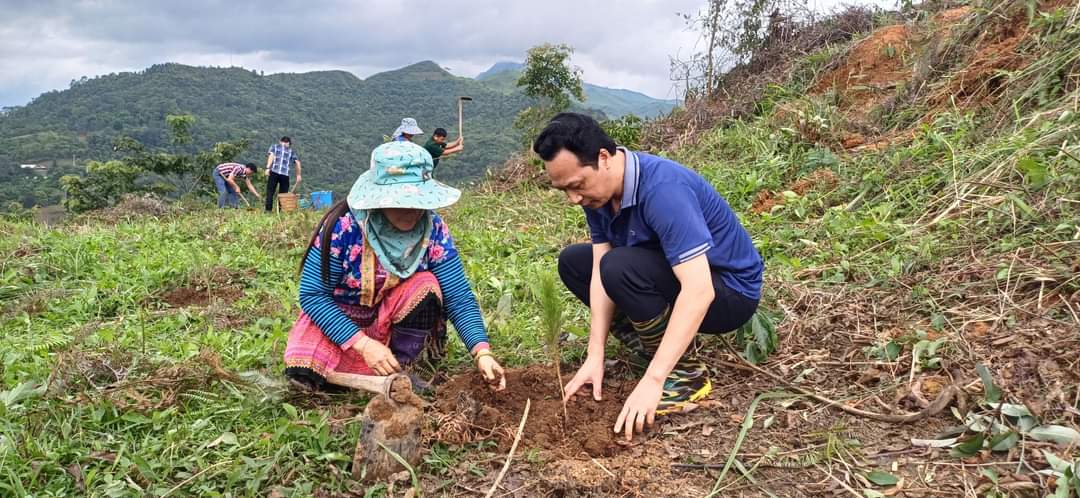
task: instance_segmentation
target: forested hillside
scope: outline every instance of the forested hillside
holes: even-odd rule
[[[430,61],[360,80],[349,72],[337,71],[262,76],[240,68],[205,68],[171,64],[156,65],[137,73],[121,73],[75,82],[68,90],[45,93],[25,107],[13,109],[0,119],[0,170],[9,174],[18,164],[76,157],[78,161],[109,158],[115,137],[126,134],[152,147],[167,143],[166,114],[190,114],[196,116],[193,149],[204,148],[216,142],[244,138],[252,140],[251,148],[238,160],[263,162],[266,148],[282,135],[291,135],[305,165],[305,182],[311,188],[345,188],[366,165],[368,151],[391,133],[404,116],[415,117],[426,130],[444,126],[456,136],[457,118],[456,95],[473,96],[466,112],[468,137],[466,152],[442,165],[440,173],[450,181],[481,176],[488,166],[501,160],[518,142],[512,129],[513,116],[528,103],[523,96],[492,91],[477,81],[452,76]],[[3,200],[20,198],[9,192]]]
[[[70,89],[45,93],[25,106],[10,109],[0,116],[0,208],[13,200],[27,207],[53,204],[61,198],[57,179],[63,174],[82,171],[69,165],[112,158],[114,138],[126,134],[151,147],[167,145],[166,115],[187,113],[196,117],[190,150],[200,150],[220,141],[251,139],[251,147],[238,161],[262,163],[266,148],[282,135],[291,135],[305,165],[304,190],[333,189],[343,193],[366,164],[368,152],[394,130],[403,116],[415,117],[426,132],[442,126],[457,136],[457,95],[474,97],[465,109],[467,140],[465,152],[439,165],[441,178],[454,183],[479,178],[521,144],[513,125],[516,114],[530,103],[511,80],[491,82],[453,76],[434,62],[427,61],[360,79],[348,72],[336,71],[265,75],[239,68],[213,68],[168,64],[155,65],[139,72],[114,74],[72,81]],[[596,97],[598,106],[576,104],[601,117],[609,109],[615,117],[630,113],[652,115],[671,109],[672,104],[632,92],[587,85],[588,98]],[[34,174],[18,168],[21,163],[50,165],[48,174]]]

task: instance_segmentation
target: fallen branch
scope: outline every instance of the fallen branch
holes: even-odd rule
[[[594,458],[590,457],[591,461],[612,478],[617,480],[617,477],[610,471]]]
[[[514,440],[506,458],[506,460],[503,466],[485,497],[486,498],[491,498],[501,482],[509,468],[515,451],[520,441],[529,412],[531,403],[531,398],[526,401],[525,408]]]
[[[929,406],[918,412],[905,412],[901,414],[885,414],[858,409],[828,398],[792,383],[754,364],[747,362],[736,354],[743,364],[734,364],[727,362],[721,362],[727,366],[744,369],[748,368],[758,373],[762,374],[783,385],[803,395],[850,414],[874,420],[892,423],[909,423],[921,420],[936,415],[946,408],[955,398],[964,395],[961,389],[953,385],[947,386]]]

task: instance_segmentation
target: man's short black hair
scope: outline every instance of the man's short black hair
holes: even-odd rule
[[[591,117],[583,114],[565,112],[554,116],[536,139],[533,145],[533,151],[539,155],[544,161],[550,161],[562,150],[566,150],[574,154],[584,166],[597,167],[600,149],[605,149],[613,156],[616,152],[616,143],[602,129],[597,121]]]
[[[253,172],[254,172],[257,170],[257,166],[253,163],[250,162],[245,164],[245,167]]]
[[[446,137],[447,135],[447,130],[443,128],[439,127],[441,128],[436,128],[433,132],[432,136],[437,136]]]
[[[289,143],[291,144],[291,138],[287,136],[283,136],[282,138],[281,136],[280,142]]]

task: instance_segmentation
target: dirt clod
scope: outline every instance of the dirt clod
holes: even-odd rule
[[[392,383],[389,394],[391,400],[398,403],[414,406],[419,408],[423,406],[423,401],[413,392],[411,382],[408,377],[397,377]]]

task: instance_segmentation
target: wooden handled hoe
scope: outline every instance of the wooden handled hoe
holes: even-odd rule
[[[472,97],[464,96],[458,96],[459,119],[458,136],[461,137],[463,136],[463,103],[466,101],[471,101],[474,99]]]

